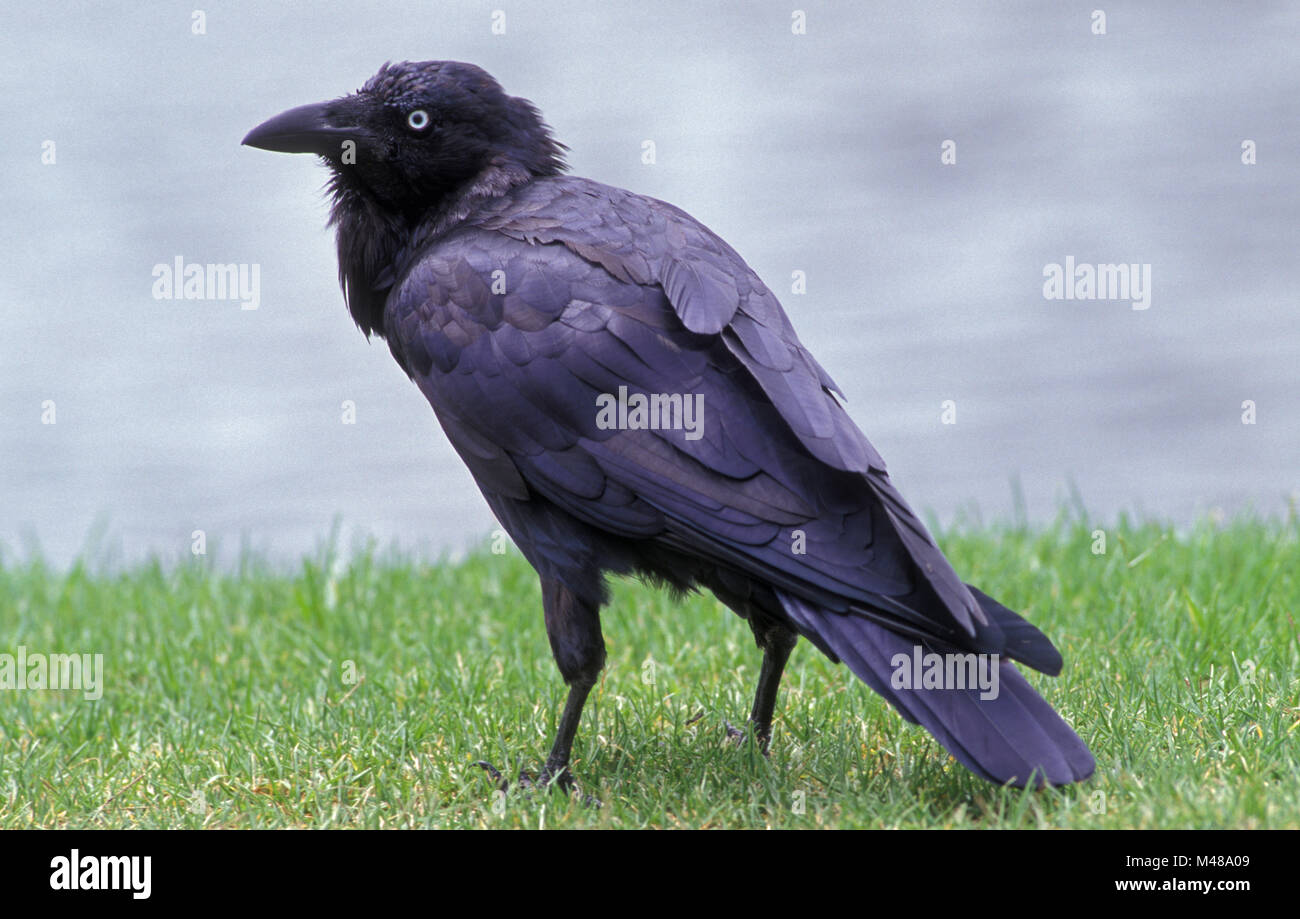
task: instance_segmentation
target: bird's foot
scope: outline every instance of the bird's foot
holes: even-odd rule
[[[765,757],[769,756],[770,729],[766,730],[750,721],[749,726],[754,732],[760,751]],[[747,732],[738,729],[729,722],[724,720],[727,739],[738,746],[744,743],[747,737]]]
[[[539,786],[546,788],[554,787],[567,794],[572,790],[573,780],[566,768],[557,775],[551,776],[544,770],[540,777],[535,777],[525,769],[521,769],[515,784],[520,788],[530,790]],[[485,761],[478,761],[474,764],[485,770],[496,784],[500,791],[508,791],[511,783],[495,766]]]
[[[554,771],[548,766],[543,768],[542,773],[535,777],[526,770],[521,769],[516,783],[518,788],[528,793],[538,788],[545,790],[558,790],[567,795],[572,793],[575,787],[574,779],[566,766]],[[478,761],[474,764],[485,770],[493,781],[497,784],[498,790],[505,792],[509,791],[510,783],[497,768],[485,761]],[[601,807],[601,802],[592,796],[584,794],[580,798],[584,805],[591,807]]]

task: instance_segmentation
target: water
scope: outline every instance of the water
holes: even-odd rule
[[[1091,35],[1088,10],[1031,6],[806,4],[807,35],[792,35],[790,4],[552,3],[508,7],[505,35],[491,33],[493,3],[393,4],[366,16],[356,6],[227,4],[207,10],[206,35],[192,35],[190,11],[52,3],[0,12],[0,65],[6,98],[0,288],[7,333],[0,340],[0,544],[67,562],[102,524],[101,548],[118,559],[187,554],[196,529],[227,554],[241,543],[283,559],[314,548],[339,518],[350,531],[436,551],[478,540],[495,525],[428,408],[379,342],[365,343],[342,307],[320,189],[325,173],[308,159],[240,148],[244,132],[280,109],[353,91],[386,59],[462,59],[485,66],[513,93],[534,99],[570,149],[573,172],[675,202],[727,238],[781,297],[803,339],[850,396],[849,408],[914,504],[947,521],[975,507],[986,520],[1011,516],[1015,480],[1030,519],[1051,518],[1074,487],[1099,521],[1127,509],[1184,522],[1210,510],[1280,512],[1300,485],[1298,284],[1299,8],[1285,4],[1202,10],[1175,4],[1108,6],[1107,35]],[[256,312],[227,301],[154,300],[152,267],[175,260],[258,263],[262,299]],[[1152,304],[1043,299],[1043,266],[1075,261],[1152,265]],[[943,140],[956,141],[957,165],[939,163]],[[1258,164],[1241,164],[1242,140],[1256,142]],[[807,294],[791,294],[792,271],[806,273]],[[1257,424],[1242,424],[1243,401],[1256,403]],[[656,163],[641,162],[644,140],[656,142]],[[55,141],[55,165],[40,162],[45,140]],[[356,404],[356,424],[341,423],[345,399]],[[944,400],[955,403],[956,424],[941,423]],[[52,400],[56,424],[41,423]]]

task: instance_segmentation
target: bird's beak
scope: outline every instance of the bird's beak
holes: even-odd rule
[[[324,156],[338,156],[343,141],[358,135],[359,129],[354,126],[338,126],[329,118],[330,102],[297,107],[284,112],[259,125],[244,137],[241,144],[276,152],[301,153],[313,153]]]

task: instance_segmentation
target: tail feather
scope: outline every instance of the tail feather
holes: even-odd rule
[[[992,624],[1001,631],[1000,643],[1003,647],[991,649],[1051,676],[1059,675],[1063,664],[1062,657],[1050,640],[1037,628],[1018,614],[971,585],[966,585]]]
[[[999,660],[997,697],[982,700],[980,688],[960,689],[895,688],[892,683],[896,655],[911,659],[916,640],[903,638],[864,618],[824,610],[781,592],[782,605],[799,632],[843,662],[875,691],[885,697],[907,720],[925,727],[962,765],[991,782],[1016,785],[1066,784],[1089,777],[1096,765],[1086,745],[1032,687],[1009,660]]]

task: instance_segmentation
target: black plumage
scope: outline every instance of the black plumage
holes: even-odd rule
[[[244,142],[269,149],[320,154],[329,165],[342,285],[353,317],[366,334],[379,334],[424,394],[500,522],[540,575],[547,635],[570,696],[544,776],[567,785],[569,755],[583,704],[605,661],[598,615],[607,600],[606,574],[636,574],[682,591],[704,586],[749,623],[765,656],[750,723],[766,747],[781,673],[799,635],[847,666],[908,718],[925,726],[965,767],[994,782],[1058,784],[1086,778],[1095,766],[1086,746],[1021,676],[1011,659],[1054,675],[1063,663],[1049,640],[1021,617],[961,581],[889,478],[883,461],[845,412],[835,383],[800,342],[776,298],[727,244],[684,212],[664,202],[564,174],[563,151],[530,102],[507,96],[490,76],[471,64],[430,62],[387,65],[355,95],[289,111],[254,130]],[[897,658],[923,652],[997,654],[1000,693],[982,700],[979,689],[899,688],[891,679]],[[698,432],[602,425],[598,400],[621,389],[627,394],[698,396],[704,413]]]

